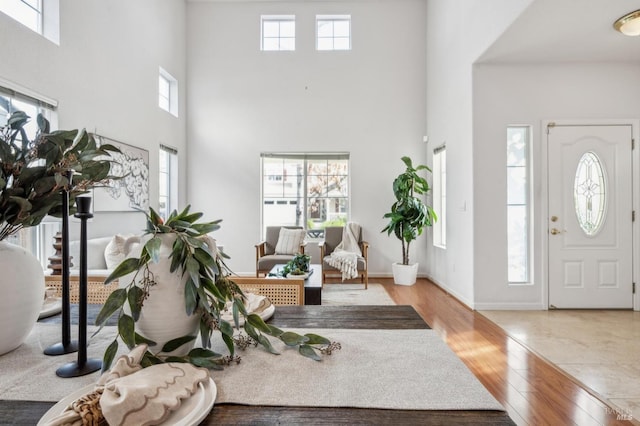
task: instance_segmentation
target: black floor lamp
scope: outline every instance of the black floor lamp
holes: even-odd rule
[[[101,369],[102,365],[101,360],[95,359],[87,359],[87,250],[87,220],[94,216],[90,211],[91,197],[76,197],[77,213],[73,216],[81,220],[80,246],[79,281],[79,307],[78,330],[78,354],[77,361],[65,364],[56,371],[57,376],[65,378],[82,376]]]

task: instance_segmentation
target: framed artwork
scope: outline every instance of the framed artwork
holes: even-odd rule
[[[122,153],[111,153],[112,159],[110,175],[117,176],[124,178],[108,181],[107,186],[94,188],[94,211],[142,211],[147,212],[149,208],[149,151],[120,142],[94,133],[97,145],[110,144],[120,149]]]

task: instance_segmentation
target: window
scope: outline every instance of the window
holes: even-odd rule
[[[318,15],[316,18],[317,29],[316,46],[317,50],[351,50],[351,19],[350,15],[340,15],[336,16]]]
[[[291,15],[277,16],[268,15],[261,17],[261,50],[266,51],[295,51],[295,16]]]
[[[26,26],[35,32],[42,34],[42,4],[41,0],[0,0],[0,10],[12,18]]]
[[[177,80],[161,67],[159,68],[159,107],[170,113],[176,117],[178,117],[178,87]]]
[[[433,199],[433,207],[439,219],[433,224],[433,245],[444,248],[446,247],[446,152],[445,145],[434,149],[433,160],[433,185],[432,189]]]
[[[25,129],[29,138],[33,139],[37,132],[36,116],[40,113],[51,122],[56,121],[52,119],[55,101],[40,99],[24,92],[29,92],[25,88],[23,94],[12,88],[0,86],[0,127],[5,126],[9,115],[17,110],[24,111],[31,118]],[[47,268],[48,258],[54,255],[53,238],[56,232],[60,230],[60,223],[54,219],[48,222],[46,217],[41,224],[35,227],[24,228],[14,235],[6,239],[6,241],[20,246],[31,252],[40,260],[43,270]]]
[[[160,144],[159,157],[159,215],[166,219],[172,211],[178,209],[178,155],[177,150]]]
[[[59,0],[48,0],[45,2],[42,0],[0,0],[0,11],[37,33],[42,35],[54,43],[59,44]]]
[[[262,169],[262,227],[277,225],[292,225],[303,226],[311,237],[322,237],[324,226],[341,226],[347,222],[349,215],[349,154],[343,153],[317,154],[291,154],[263,153],[261,157]]]
[[[506,166],[507,182],[507,229],[508,251],[508,283],[517,284],[527,283],[531,280],[529,276],[530,264],[530,208],[529,159],[529,149],[530,131],[528,127],[516,126],[507,128],[507,162]]]

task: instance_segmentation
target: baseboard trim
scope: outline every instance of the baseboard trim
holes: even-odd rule
[[[539,303],[517,303],[508,302],[504,303],[476,303],[476,311],[502,310],[549,310],[545,306]]]

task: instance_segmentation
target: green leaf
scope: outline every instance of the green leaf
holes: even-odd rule
[[[105,280],[105,285],[109,284],[115,280],[128,274],[138,270],[142,263],[140,259],[136,258],[127,258],[118,265],[113,271]]]
[[[116,338],[107,348],[104,353],[103,357],[102,370],[103,373],[109,370],[118,349],[118,342]]]
[[[196,366],[209,369],[218,370],[224,369],[219,365],[218,358],[214,359],[194,357],[190,357],[189,360],[190,363]]]
[[[135,345],[135,324],[132,317],[128,315],[124,314],[120,316],[118,323],[118,331],[120,336],[129,349],[132,349]]]
[[[102,325],[119,309],[123,306],[126,300],[127,296],[127,291],[124,287],[120,289],[117,289],[112,292],[107,299],[104,304],[96,318],[95,323],[97,325]]]
[[[164,345],[161,351],[166,353],[171,352],[177,349],[183,345],[192,341],[197,337],[194,335],[189,335],[185,336],[171,340]]]
[[[197,307],[197,290],[194,284],[190,278],[186,281],[184,290],[185,302],[185,310],[187,315],[192,315],[195,311]]]
[[[136,285],[132,285],[129,289],[127,297],[132,316],[134,321],[138,321],[141,311],[142,307],[142,303],[144,296],[144,290]]]
[[[227,334],[222,334],[222,338],[231,356],[232,355],[233,355],[235,351],[235,348],[232,336],[226,335]]]
[[[318,355],[313,347],[308,345],[301,345],[299,348],[299,353],[304,356],[312,359],[316,361],[321,361],[321,357]]]
[[[144,247],[153,263],[158,263],[160,259],[160,250],[162,243],[162,239],[156,236],[147,241]]]
[[[271,353],[274,354],[279,355],[279,353],[272,345],[268,338],[267,339],[264,335],[260,335],[257,340],[259,344],[260,344]]]
[[[293,332],[285,332],[278,338],[283,341],[287,346],[294,346],[306,343],[308,342],[309,338],[306,337]]]
[[[249,314],[247,317],[247,322],[248,322],[257,329],[263,332],[269,333],[270,330],[269,327],[258,314]]]
[[[308,338],[307,342],[306,343],[310,345],[317,344],[323,345],[327,345],[331,343],[331,341],[324,337],[316,334],[310,333],[303,335]]]
[[[220,330],[223,335],[233,336],[234,331],[232,326],[229,322],[224,320],[220,320],[219,324]]]
[[[135,333],[135,339],[136,345],[141,344],[147,344],[147,345],[152,347],[157,345],[157,342],[156,342],[141,335],[137,333]]]
[[[222,355],[210,350],[202,348],[195,348],[190,351],[188,355],[189,357],[206,358],[217,358],[222,356]]]

